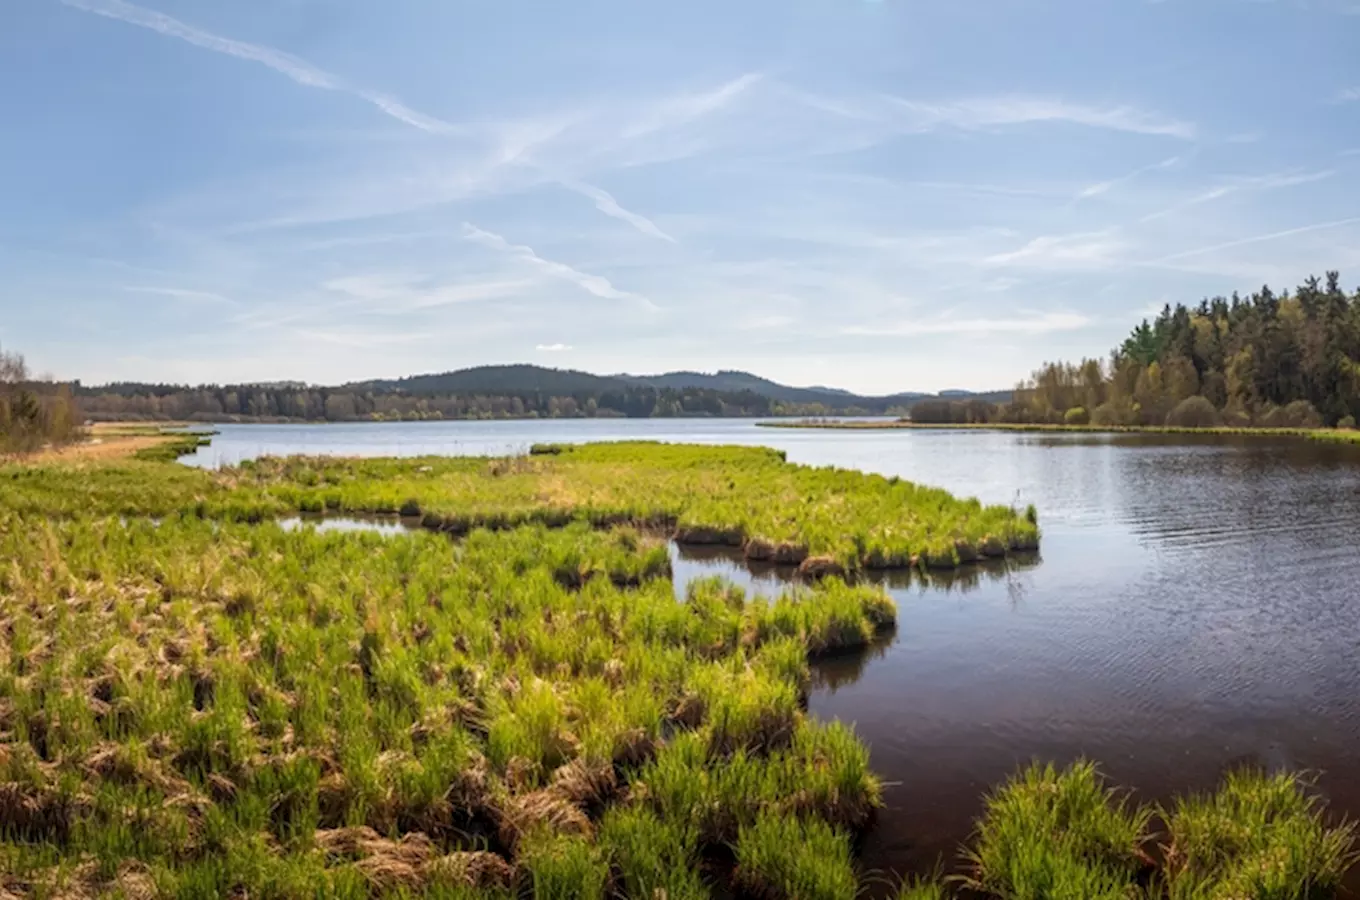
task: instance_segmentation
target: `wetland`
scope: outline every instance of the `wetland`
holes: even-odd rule
[[[1326,803],[1328,825],[1360,811],[1355,529],[1360,523],[1360,460],[1350,447],[1261,437],[928,432],[767,432],[742,422],[417,423],[412,425],[227,427],[188,461],[211,467],[264,455],[509,455],[537,444],[629,439],[774,446],[789,463],[753,450],[727,479],[774,484],[764,511],[726,487],[734,513],[692,522],[709,529],[741,528],[741,541],[669,542],[696,507],[658,480],[639,511],[617,505],[643,483],[603,479],[567,517],[480,519],[449,530],[439,498],[493,499],[497,515],[523,508],[459,487],[467,461],[261,463],[235,470],[219,497],[188,467],[154,462],[156,478],[131,472],[49,489],[31,474],[6,473],[6,599],[11,617],[8,732],[18,738],[5,775],[30,818],[42,851],[7,848],[8,867],[35,882],[64,864],[69,880],[208,897],[228,871],[266,873],[281,895],[326,873],[336,893],[445,892],[529,885],[538,896],[575,896],[597,883],[628,896],[699,896],[728,888],[763,896],[848,896],[849,886],[887,894],[902,876],[956,871],[993,896],[1054,896],[1062,883],[1087,896],[1126,896],[1129,884],[1178,896],[1324,896],[1340,875],[1344,833],[1326,830],[1314,805]],[[860,487],[888,496],[914,483],[947,489],[919,493],[948,527],[954,567],[926,566],[932,535],[894,528],[910,566],[870,566],[876,534],[813,510],[899,508],[853,501]],[[1122,836],[1119,853],[1095,854],[1073,826],[1069,860],[1014,841],[1015,821],[1044,821],[1025,797],[1069,794],[1091,827]],[[1039,549],[977,564],[960,558],[957,542],[1024,527],[1032,503],[1043,531]],[[854,584],[799,578],[796,567],[734,545],[757,537],[837,559]],[[1280,823],[1254,847],[1182,849],[1247,808]],[[1259,893],[1242,874],[1262,858],[1287,859],[1286,880],[1313,893]],[[115,818],[140,809],[136,833],[67,827],[72,810]],[[221,851],[218,870],[163,850],[186,834]],[[332,518],[314,528],[315,500],[332,514],[417,513],[384,518],[385,535]],[[1124,809],[1073,763],[1084,757],[1132,795]],[[836,473],[785,483],[760,471],[795,464],[838,467]],[[1047,892],[996,875],[1019,861],[1055,879]],[[590,449],[523,458],[549,467],[610,450]],[[704,452],[669,450],[665,468],[703,467]],[[1306,785],[1282,775],[1245,780],[1237,771],[1309,772]],[[1030,760],[1054,762],[1001,789]],[[76,707],[77,689],[112,708]],[[303,811],[275,807],[295,790]],[[340,677],[320,683],[312,659]],[[789,858],[790,842],[816,850]]]

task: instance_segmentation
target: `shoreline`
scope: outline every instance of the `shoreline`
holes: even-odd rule
[[[980,431],[1046,433],[1131,434],[1150,434],[1303,438],[1334,443],[1360,443],[1360,430],[1296,428],[1228,427],[1197,428],[1178,426],[1107,426],[1028,423],[918,423],[907,421],[857,421],[833,420],[802,420],[791,422],[769,420],[757,422],[755,426],[763,428],[888,431],[898,430],[937,431]]]
[[[149,454],[188,453],[205,443],[211,432],[191,432],[172,430],[194,428],[194,423],[173,422],[157,423],[112,423],[96,422],[86,427],[84,438],[76,442],[57,446],[50,446],[34,452],[0,457],[0,461],[30,465],[40,465],[57,462],[100,462],[131,458],[147,459]]]

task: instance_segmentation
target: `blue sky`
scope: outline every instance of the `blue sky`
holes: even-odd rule
[[[740,368],[795,384],[825,383],[866,392],[1008,386],[1046,358],[1104,355],[1138,319],[1162,303],[1297,281],[1335,267],[1352,288],[1360,277],[1360,0],[704,0],[667,4],[633,0],[146,0],[4,0],[0,35],[0,342],[60,377],[188,382],[293,379],[324,383],[519,361],[605,372]]]

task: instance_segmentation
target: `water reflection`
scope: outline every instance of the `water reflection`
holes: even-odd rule
[[[321,533],[332,532],[368,532],[391,536],[414,533],[423,530],[420,518],[378,517],[328,516],[320,514],[303,514],[298,516],[280,519],[278,523],[286,532],[309,528]]]
[[[806,583],[798,576],[796,567],[747,560],[740,551],[733,548],[705,546],[683,546],[671,543],[671,561],[677,585],[702,577],[721,576],[753,594],[773,595]],[[1040,553],[1024,553],[997,560],[987,560],[950,570],[924,571],[908,569],[866,571],[858,576],[865,582],[880,586],[895,595],[912,589],[966,593],[976,590],[986,581],[1012,582],[1017,574],[1032,570],[1042,562]]]
[[[860,650],[820,658],[811,665],[812,690],[833,694],[842,687],[853,684],[862,678],[870,664],[886,655],[897,639],[897,628],[879,635],[869,646]]]

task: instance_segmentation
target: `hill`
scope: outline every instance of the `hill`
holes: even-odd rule
[[[734,393],[749,391],[781,403],[804,404],[820,404],[837,407],[853,404],[858,398],[851,392],[821,388],[801,388],[788,386],[742,371],[721,370],[713,374],[688,371],[682,371],[650,376],[621,375],[616,377],[628,380],[636,384],[675,389],[703,389]]]
[[[398,392],[416,395],[455,394],[513,394],[536,393],[565,396],[625,389],[630,383],[622,378],[596,375],[582,371],[548,368],[526,364],[482,366],[442,373],[410,376],[397,379],[357,382],[344,385],[346,389],[380,392]]]
[[[869,397],[821,387],[792,387],[742,371],[697,372],[684,371],[653,375],[600,375],[574,370],[517,364],[485,366],[391,379],[374,379],[330,387],[288,382],[190,386],[159,384],[118,383],[99,387],[76,385],[83,411],[91,419],[187,419],[207,421],[341,421],[422,418],[474,418],[714,416],[750,417],[897,414],[934,395],[907,393]],[[950,400],[973,398],[965,392],[951,392]]]
[[[793,387],[743,371],[722,370],[712,373],[683,370],[654,375],[619,374],[603,376],[576,370],[548,368],[527,364],[476,367],[442,373],[353,383],[343,386],[348,389],[421,395],[478,393],[493,394],[539,393],[560,396],[605,393],[640,387],[677,391],[704,391],[727,395],[751,393],[779,404],[811,407],[823,406],[832,411],[884,412],[890,409],[907,408],[919,400],[938,396],[921,392],[904,392],[880,396],[859,395],[842,389],[823,387]],[[938,394],[949,399],[984,399],[991,403],[1010,400],[1010,391],[981,394],[956,390]]]

